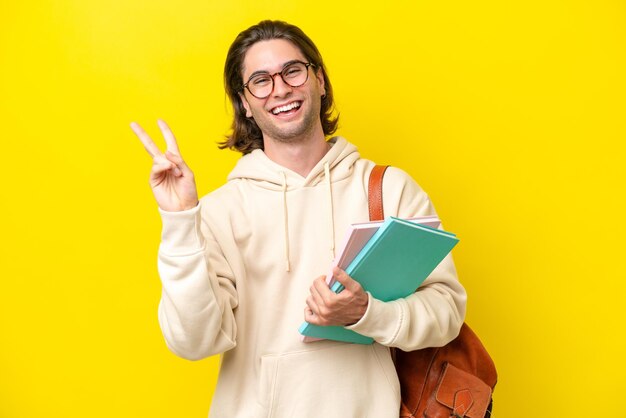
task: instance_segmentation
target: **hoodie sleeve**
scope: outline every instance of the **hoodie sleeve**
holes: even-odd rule
[[[405,298],[389,302],[382,302],[369,295],[369,303],[365,315],[356,323],[347,328],[372,338],[383,345],[397,347],[405,351],[414,350],[427,347],[443,346],[457,336],[464,320],[466,307],[466,292],[458,280],[456,270],[450,253],[434,270],[415,293]],[[390,166],[385,175],[383,181],[384,210],[386,215],[394,215],[402,218],[415,216],[436,215],[434,208],[425,192],[405,172]]]
[[[161,242],[158,255],[158,269],[162,284],[162,295],[158,310],[159,323],[169,349],[177,355],[190,360],[197,360],[226,351],[234,347],[237,330],[233,310],[237,305],[237,296],[234,280],[219,246],[209,233],[202,234],[201,203],[193,209],[179,212],[167,212],[159,209],[163,224]]]

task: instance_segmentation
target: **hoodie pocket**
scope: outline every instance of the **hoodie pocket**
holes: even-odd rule
[[[325,345],[318,349],[262,356],[259,386],[259,402],[269,417],[279,418],[296,416],[301,417],[397,417],[400,399],[399,383],[387,348],[377,345],[340,344],[331,346]]]

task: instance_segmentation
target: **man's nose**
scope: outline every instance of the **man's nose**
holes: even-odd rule
[[[281,96],[290,92],[293,90],[293,87],[286,83],[283,79],[280,73],[273,75],[274,85],[273,92],[272,92],[274,96]]]

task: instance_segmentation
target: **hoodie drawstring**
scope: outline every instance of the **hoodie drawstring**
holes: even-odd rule
[[[334,260],[335,256],[335,234],[333,202],[331,181],[329,163],[325,161],[324,168],[325,176],[326,178],[329,202],[330,220],[331,233],[330,238],[331,246],[330,244],[331,259]]]
[[[289,241],[288,219],[287,196],[287,183],[286,176],[285,172],[281,171],[283,179],[282,192],[283,190],[283,200],[284,222],[284,231],[285,251],[286,271],[290,273],[290,264]]]
[[[326,179],[328,198],[328,206],[330,222],[330,250],[331,260],[334,260],[335,256],[335,236],[334,213],[334,209],[332,191],[332,186],[329,163],[325,161],[324,168],[324,172]],[[287,178],[284,171],[280,171],[282,178],[283,211],[284,217],[284,239],[285,257],[286,271],[290,273],[290,254],[289,235],[288,216],[287,193]]]

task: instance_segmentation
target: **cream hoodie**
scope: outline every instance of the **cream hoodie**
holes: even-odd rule
[[[161,212],[163,227],[158,263],[163,289],[159,310],[159,321],[168,346],[177,355],[194,361],[223,352],[220,373],[210,413],[211,418],[266,417],[397,418],[400,398],[399,382],[387,346],[395,346],[406,350],[445,344],[456,336],[464,319],[466,294],[459,282],[450,255],[441,263],[416,293],[404,299],[385,303],[370,297],[368,309],[364,317],[350,328],[375,340],[371,346],[329,341],[303,343],[297,330],[303,320],[305,304],[313,279],[328,273],[337,243],[341,241],[349,224],[368,220],[367,180],[374,163],[360,158],[357,148],[340,137],[329,140],[334,145],[306,178],[271,161],[260,149],[241,157],[224,186],[202,198],[197,208],[181,212]],[[406,173],[391,166],[384,177],[384,207],[386,215],[405,217],[436,214],[428,197]]]

